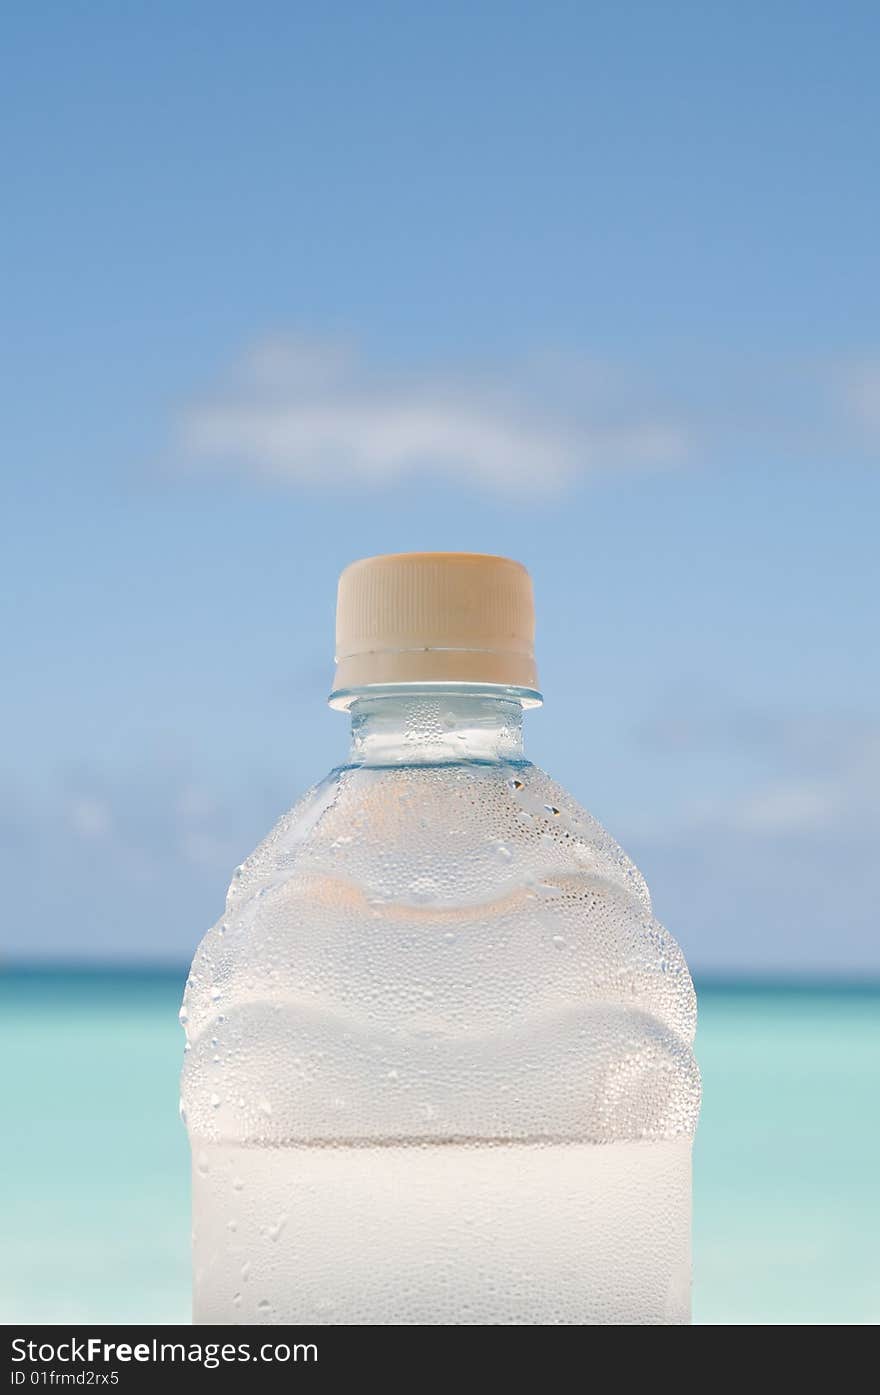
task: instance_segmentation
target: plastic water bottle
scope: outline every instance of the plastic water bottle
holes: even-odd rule
[[[193,1151],[194,1319],[198,1323],[396,1324],[681,1324],[690,1321],[691,1145],[699,1108],[699,1078],[692,1051],[696,999],[682,953],[652,914],[647,888],[635,866],[589,814],[522,753],[523,711],[541,703],[533,655],[533,606],[529,574],[512,560],[466,554],[409,554],[356,561],[340,578],[337,620],[337,670],[330,704],[352,716],[349,758],[305,795],[234,875],[223,917],[206,935],[195,957],[181,1015],[188,1035],[181,1096]]]

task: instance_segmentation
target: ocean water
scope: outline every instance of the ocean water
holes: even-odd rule
[[[185,975],[8,970],[0,975],[0,1102],[4,1127],[0,1213],[0,1322],[189,1322],[189,1149],[176,1109],[182,1038],[176,1016]],[[880,1320],[880,1116],[876,1104],[880,1069],[880,988],[699,986],[700,1016],[697,1051],[704,1077],[704,1108],[694,1154],[694,1321],[703,1324],[872,1324]]]

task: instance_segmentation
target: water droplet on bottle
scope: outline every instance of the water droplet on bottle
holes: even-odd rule
[[[267,1299],[263,1299],[258,1302],[257,1307],[258,1312],[265,1314],[271,1310],[271,1304]]]
[[[218,1109],[221,1104],[221,1097],[215,1093],[212,1093],[210,1097],[210,1102],[213,1109]]]
[[[240,1192],[244,1189],[244,1183],[242,1179],[238,1177],[235,1177],[232,1183],[233,1189]]]
[[[250,1275],[252,1266],[250,1261],[245,1261],[241,1268],[241,1278],[243,1282],[247,1282]]]
[[[554,935],[552,938],[552,942],[555,947],[560,950],[566,948],[566,939],[561,935]]]
[[[287,1215],[283,1214],[279,1218],[276,1224],[268,1228],[268,1236],[273,1242],[277,1241],[283,1230],[287,1222]]]
[[[197,1158],[197,1171],[203,1177],[208,1175],[210,1171],[210,1164],[208,1156],[204,1153],[200,1153]]]
[[[236,1292],[233,1296],[233,1299],[232,1299],[234,1306],[239,1307],[242,1301],[242,1296],[240,1292]]]
[[[559,898],[562,894],[562,890],[557,884],[540,881],[533,881],[532,888],[536,895],[545,900],[550,900]]]
[[[258,1103],[259,1110],[263,1115],[268,1117],[272,1115],[272,1107],[270,1102],[265,1098],[261,1098]]]

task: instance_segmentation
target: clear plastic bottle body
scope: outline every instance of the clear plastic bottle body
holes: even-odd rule
[[[699,1107],[699,1079],[691,1048],[696,1021],[693,989],[680,950],[655,919],[639,872],[596,822],[521,753],[521,704],[504,693],[428,690],[365,695],[354,702],[352,759],[306,795],[235,874],[224,914],[197,951],[182,1010],[188,1038],[181,1095],[193,1146],[195,1321],[402,1324],[681,1323],[689,1320],[690,1147]]]

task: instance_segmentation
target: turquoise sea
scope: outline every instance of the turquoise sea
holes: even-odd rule
[[[5,1137],[0,1235],[0,1322],[187,1322],[189,1318],[188,1147],[177,1113],[177,1079],[183,1041],[176,1019],[184,974],[16,970],[0,974],[0,1041]],[[700,990],[699,1054],[706,1098],[695,1153],[694,1236],[694,1318],[701,1324],[872,1324],[880,1318],[880,1119],[877,1102],[880,1073],[880,988],[705,985]]]

